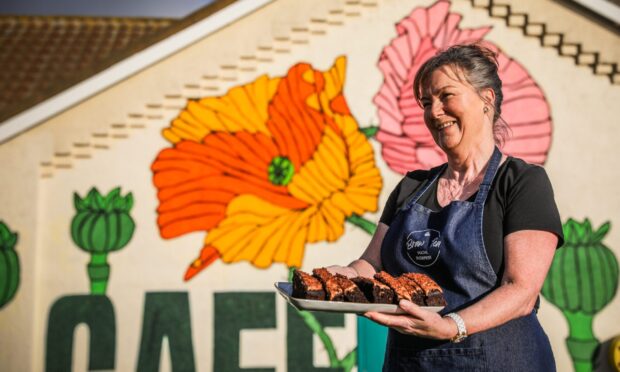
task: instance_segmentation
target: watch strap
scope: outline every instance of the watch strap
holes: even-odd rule
[[[449,341],[456,343],[463,341],[467,336],[467,332],[466,328],[465,323],[461,316],[456,313],[449,313],[444,316],[444,317],[448,317],[450,318],[456,323],[457,327],[457,334]]]

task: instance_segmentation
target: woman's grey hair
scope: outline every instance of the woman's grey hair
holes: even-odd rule
[[[491,88],[495,94],[495,102],[487,102],[494,107],[493,124],[494,141],[501,146],[509,135],[510,130],[507,123],[501,116],[501,105],[503,100],[502,83],[498,74],[498,64],[495,52],[479,44],[468,44],[464,45],[455,45],[439,52],[424,63],[416,73],[413,84],[414,96],[421,107],[422,89],[427,86],[434,71],[444,66],[450,67],[459,79],[464,78],[479,94],[484,89]]]

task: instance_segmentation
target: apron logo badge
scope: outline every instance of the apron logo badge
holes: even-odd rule
[[[437,230],[429,229],[410,232],[407,236],[405,243],[406,253],[413,263],[421,267],[428,267],[434,264],[437,260],[439,256],[442,242],[440,234]]]

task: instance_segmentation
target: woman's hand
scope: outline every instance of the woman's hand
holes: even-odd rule
[[[363,315],[369,319],[377,323],[391,328],[401,333],[416,336],[433,339],[450,339],[456,335],[458,331],[456,324],[452,319],[442,317],[437,313],[426,310],[410,301],[405,300],[401,300],[398,305],[408,314],[404,315],[396,315],[374,312],[368,312]]]
[[[325,268],[332,274],[340,274],[349,278],[351,278],[359,276],[357,272],[353,267],[347,266],[332,265]]]

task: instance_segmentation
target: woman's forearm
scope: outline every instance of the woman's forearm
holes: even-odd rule
[[[509,234],[505,239],[505,260],[506,264],[501,286],[473,305],[458,312],[464,320],[469,333],[480,332],[503,324],[510,320],[527,315],[531,312],[553,259],[558,239],[554,234],[544,231],[524,230]],[[532,257],[537,257],[533,261]]]
[[[513,282],[507,282],[476,303],[458,312],[465,322],[468,334],[484,331],[503,324],[509,321],[530,314],[533,308],[537,298],[538,292]]]

